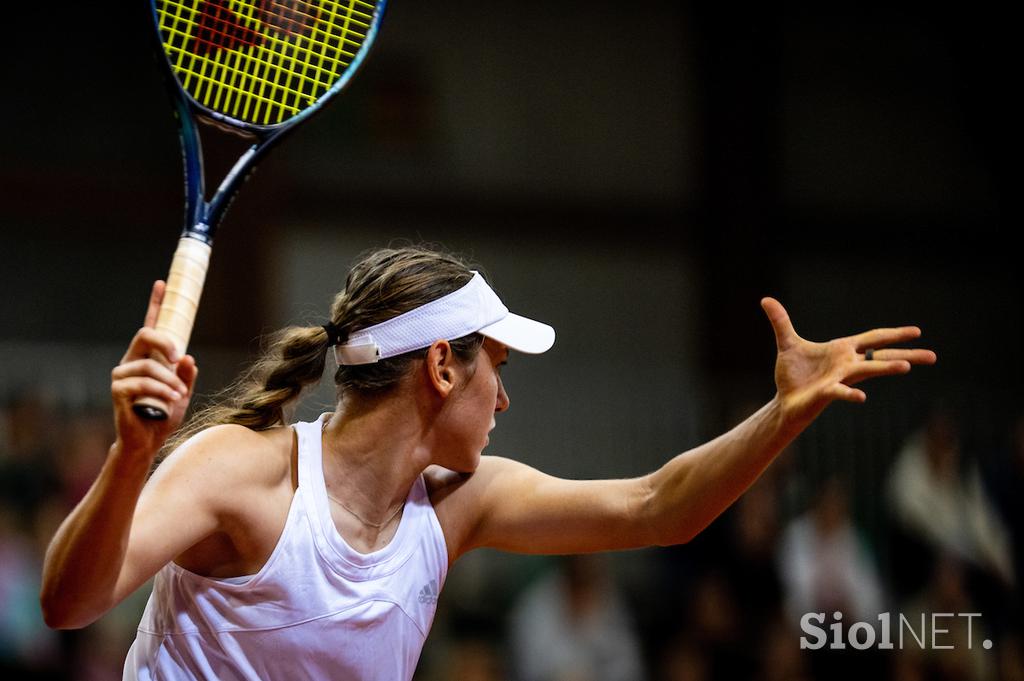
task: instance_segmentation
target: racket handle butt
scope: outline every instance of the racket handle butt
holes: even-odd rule
[[[132,405],[133,410],[136,415],[145,420],[158,421],[166,420],[168,417],[169,407],[160,401],[152,398],[142,398]]]

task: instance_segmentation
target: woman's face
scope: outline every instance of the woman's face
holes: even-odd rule
[[[495,414],[509,408],[509,399],[502,384],[500,372],[508,357],[508,348],[502,344],[488,338],[484,342],[472,366],[467,366],[461,374],[461,381],[451,395],[449,403],[446,407],[446,439],[443,455],[449,461],[437,461],[442,466],[460,472],[471,472],[476,469],[482,451],[489,442],[489,433],[495,426]]]

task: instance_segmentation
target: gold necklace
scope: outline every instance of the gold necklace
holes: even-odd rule
[[[404,509],[404,503],[399,505],[397,509],[384,521],[380,523],[374,523],[366,520],[344,503],[327,493],[327,498],[340,506],[365,525],[378,529],[385,527]]]
[[[365,525],[378,529],[382,528],[389,524],[404,508],[404,502],[384,521],[378,524],[366,520],[344,503],[330,495],[331,494],[325,490],[327,498],[337,504]],[[328,419],[325,418],[321,429],[322,435],[327,431]]]

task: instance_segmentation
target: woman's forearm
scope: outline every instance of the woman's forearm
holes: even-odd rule
[[[154,457],[123,452],[117,443],[111,449],[100,473],[85,496],[60,526],[49,546],[44,561],[40,602],[46,624],[56,628],[77,628],[91,623],[114,605],[114,593],[124,562],[135,508]]]
[[[685,544],[700,532],[747,490],[773,460],[796,436],[802,428],[791,423],[784,417],[779,399],[775,398],[733,429],[711,441],[677,456],[647,478],[649,490],[646,514],[658,545]]]
[[[100,616],[127,594],[118,592],[125,565],[135,510],[155,457],[169,434],[181,424],[188,406],[197,373],[192,356],[181,356],[170,336],[154,328],[165,290],[164,282],[154,282],[144,325],[135,335],[125,355],[111,373],[111,394],[117,440],[110,450],[99,475],[85,496],[59,528],[49,546],[44,560],[40,602],[45,621],[50,627],[69,628],[85,626]],[[172,410],[164,420],[147,420],[136,415],[135,405],[141,399],[156,399],[171,406]],[[176,362],[167,367],[157,357]]]

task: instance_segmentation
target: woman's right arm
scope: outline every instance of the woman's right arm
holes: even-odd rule
[[[181,424],[196,375],[195,361],[189,356],[179,358],[169,338],[153,328],[164,289],[163,281],[154,284],[144,327],[137,333],[120,364],[112,371],[112,396],[117,437],[94,484],[57,531],[47,551],[44,562],[40,600],[45,622],[54,628],[76,628],[90,624],[140,586],[173,557],[217,529],[216,515],[208,496],[210,484],[189,485],[190,460],[205,458],[201,446],[185,454],[143,493],[154,458],[171,432]],[[136,399],[147,396],[158,397],[173,407],[166,421],[141,420],[131,409]],[[150,358],[156,350],[174,363],[174,371]]]

